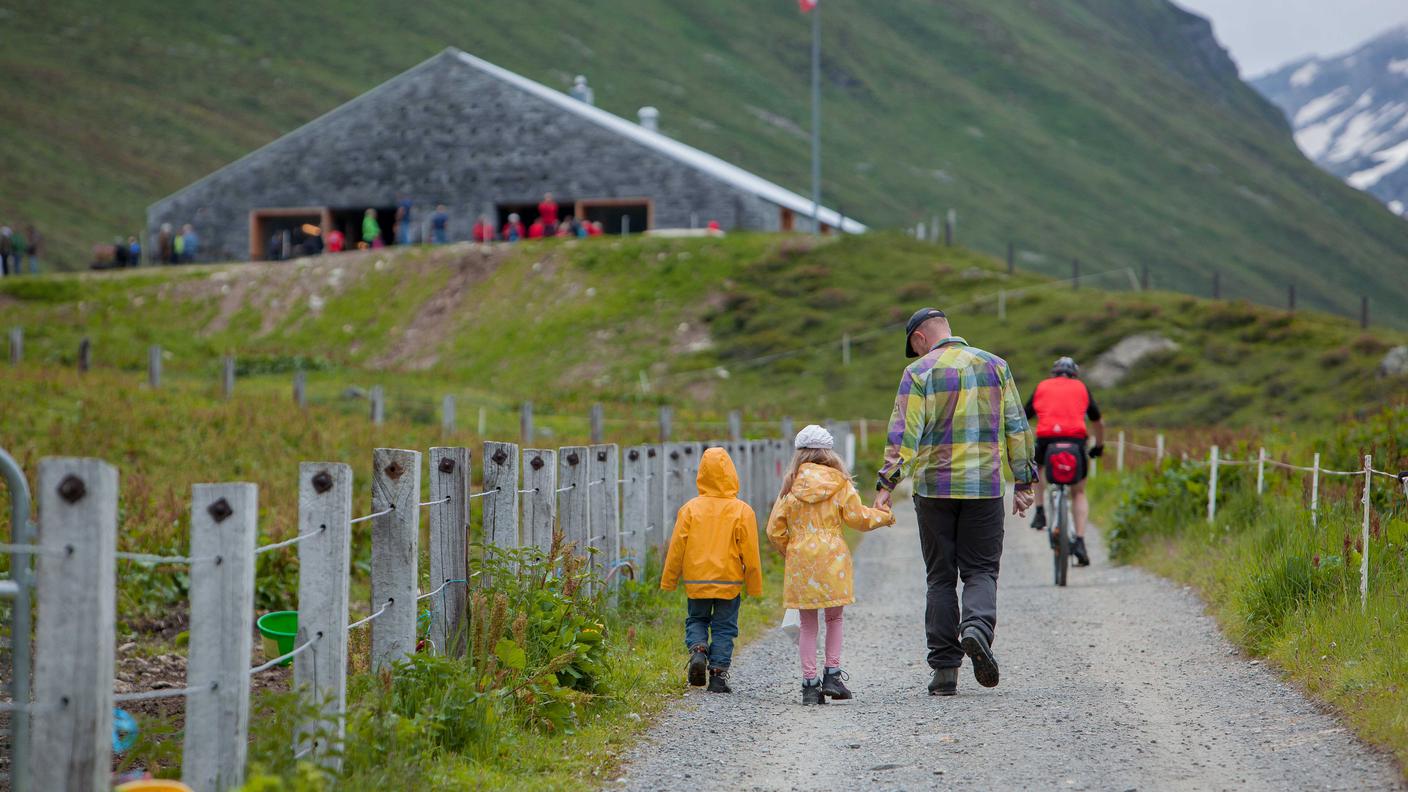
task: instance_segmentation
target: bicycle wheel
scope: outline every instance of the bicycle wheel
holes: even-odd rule
[[[1068,525],[1069,519],[1066,506],[1066,492],[1064,487],[1059,487],[1055,495],[1051,523],[1055,543],[1054,560],[1054,570],[1055,586],[1062,587],[1067,586],[1067,574],[1069,567],[1071,541]]]

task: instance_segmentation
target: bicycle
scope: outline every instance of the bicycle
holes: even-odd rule
[[[1084,474],[1083,464],[1084,450],[1082,446],[1071,442],[1058,442],[1050,444],[1045,456],[1045,473],[1048,486],[1046,496],[1049,517],[1047,530],[1054,556],[1054,582],[1057,587],[1066,587],[1072,547],[1075,542],[1074,521],[1070,506],[1070,487],[1080,481]]]

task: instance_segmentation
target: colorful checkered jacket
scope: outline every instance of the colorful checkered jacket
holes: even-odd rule
[[[929,352],[909,365],[903,373],[888,429],[887,446],[877,486],[892,490],[905,475],[914,477],[914,493],[922,497],[968,499],[1001,497],[1004,493],[1004,467],[1010,468],[1014,482],[1031,485],[1037,478],[1033,438],[1018,391],[1007,363],[997,356],[968,345],[962,337],[948,337],[937,343]]]

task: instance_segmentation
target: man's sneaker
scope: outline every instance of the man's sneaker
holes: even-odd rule
[[[827,702],[822,690],[822,686],[818,680],[809,680],[814,684],[809,684],[804,680],[802,687],[802,703],[804,706],[811,705],[821,705]]]
[[[955,667],[934,669],[931,680],[928,685],[929,695],[948,696],[956,695],[959,669]]]
[[[703,686],[707,683],[706,674],[708,667],[708,650],[706,646],[698,645],[691,649],[691,656],[687,665],[688,683],[693,686]]]
[[[835,700],[848,700],[852,698],[852,693],[844,684],[844,680],[848,680],[849,676],[842,669],[827,669],[823,675],[822,694]]]
[[[1077,566],[1085,567],[1090,565],[1090,559],[1086,547],[1084,537],[1076,537],[1075,542],[1071,550],[1072,555],[1076,558]]]
[[[728,683],[728,669],[710,669],[709,674],[708,691],[714,693],[731,693],[732,691]]]
[[[1040,530],[1045,528],[1047,524],[1046,517],[1043,506],[1037,506],[1031,524],[1031,528],[1035,530]]]
[[[991,651],[988,640],[976,627],[968,627],[961,633],[960,644],[963,650],[972,662],[975,679],[984,687],[996,687],[999,683],[999,671],[998,664]]]

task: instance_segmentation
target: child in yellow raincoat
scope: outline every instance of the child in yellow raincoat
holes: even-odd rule
[[[738,633],[738,615],[743,589],[752,597],[762,596],[762,584],[757,523],[753,510],[737,497],[740,487],[736,468],[724,448],[708,448],[701,457],[697,478],[698,495],[679,509],[662,573],[661,589],[674,590],[682,578],[688,597],[688,616],[685,622],[686,646],[691,656],[687,667],[689,683],[698,686],[705,685],[704,676],[707,667],[709,692],[729,693],[728,674],[734,641]]]
[[[832,450],[834,441],[829,431],[811,424],[798,433],[794,445],[796,449],[767,526],[768,539],[785,557],[784,606],[799,609],[801,618],[799,646],[803,676],[802,704],[824,704],[828,696],[834,699],[851,699],[841,668],[843,606],[855,602],[851,555],[842,532],[843,524],[864,532],[894,523],[891,511],[864,507],[842,459]],[[819,610],[825,610],[826,631],[824,676],[819,680],[816,667]]]

